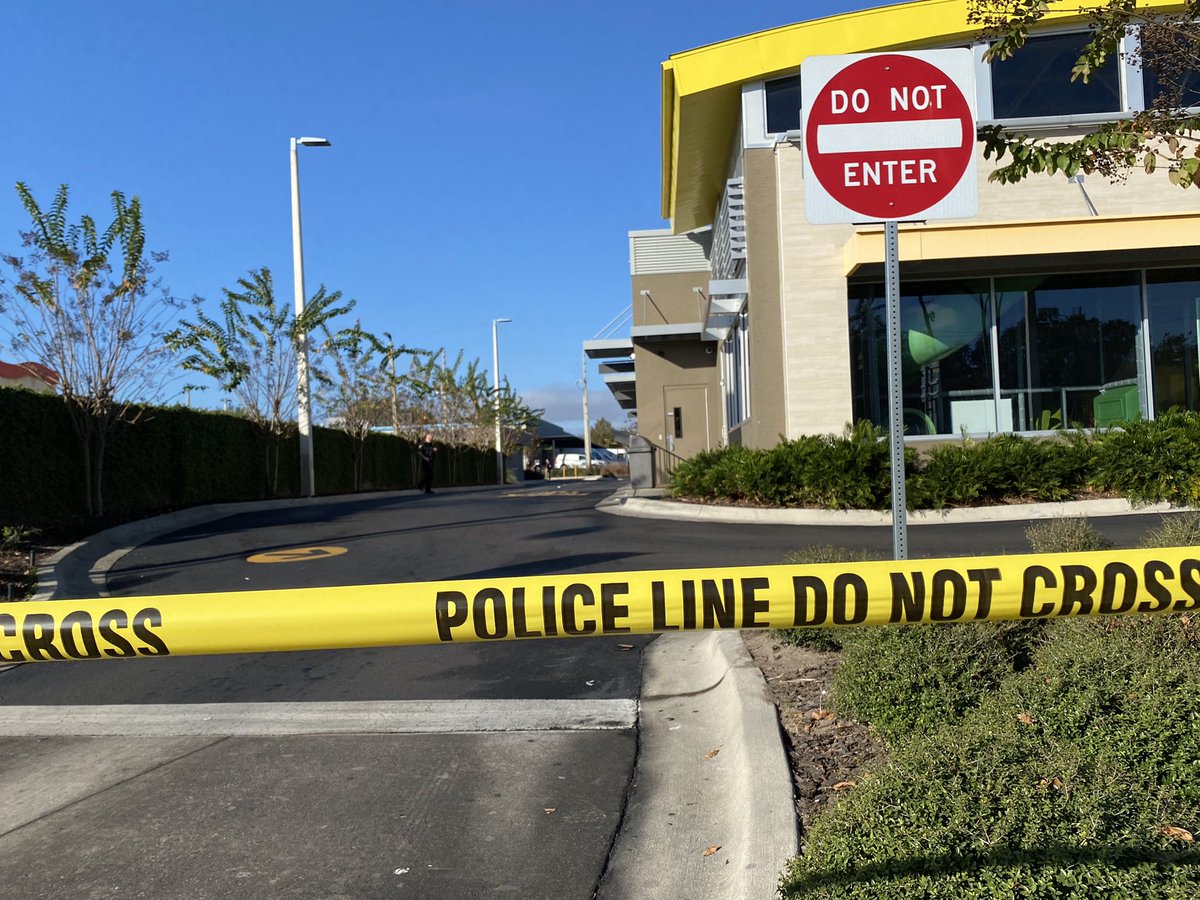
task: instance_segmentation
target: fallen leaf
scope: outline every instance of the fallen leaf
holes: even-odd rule
[[[830,710],[823,708],[819,708],[813,711],[808,715],[814,720],[822,720],[830,718],[834,715]]]
[[[556,808],[544,808],[544,810],[545,814],[550,815],[556,812]]]
[[[710,751],[704,755],[703,759],[708,760],[713,758],[720,753],[720,749],[718,748]]]
[[[1026,725],[1032,725],[1036,724],[1036,719],[1030,714],[1026,712],[1021,712],[1017,717],[1018,721]]]
[[[846,780],[833,784],[833,791],[838,792],[848,788],[852,788],[857,786],[857,782],[854,780]]]
[[[721,849],[721,845],[713,845],[708,847],[704,850],[702,854],[702,858],[707,858],[715,854]]]
[[[1165,836],[1178,839],[1185,842],[1194,842],[1194,836],[1191,832],[1179,827],[1173,826],[1163,826],[1159,828],[1159,833]]]

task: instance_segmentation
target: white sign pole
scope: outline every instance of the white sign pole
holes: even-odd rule
[[[907,529],[904,450],[903,392],[900,314],[900,284],[898,242],[898,222],[893,220],[885,222],[885,286],[887,341],[887,359],[889,402],[889,438],[891,457],[891,474],[894,560],[907,560]]]

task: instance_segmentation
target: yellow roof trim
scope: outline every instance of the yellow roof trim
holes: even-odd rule
[[[1191,237],[1200,225],[1200,212],[997,222],[976,222],[902,227],[899,233],[899,257],[902,263],[1055,255],[1085,252],[1098,253],[1194,247]],[[849,277],[864,265],[882,265],[885,260],[884,233],[879,229],[857,231],[844,246],[844,272]]]
[[[724,179],[730,145],[740,110],[740,88],[743,83],[793,71],[810,55],[828,55],[949,45],[974,39],[978,30],[966,24],[968,0],[917,0],[907,3],[864,10],[794,24],[733,39],[672,55],[662,66],[662,212],[678,234],[710,223]],[[1140,0],[1142,9],[1168,10],[1183,7],[1178,0]],[[1066,8],[1052,12],[1047,20],[1062,22],[1080,18],[1068,3]]]

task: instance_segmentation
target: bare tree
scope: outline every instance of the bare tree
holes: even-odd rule
[[[153,264],[167,260],[167,254],[146,251],[141,202],[136,195],[128,200],[119,190],[111,193],[112,221],[102,232],[87,214],[75,224],[67,225],[69,188],[61,184],[50,206],[43,211],[26,185],[18,182],[15,189],[32,222],[32,231],[21,233],[25,254],[2,257],[13,276],[0,281],[0,328],[14,352],[33,357],[58,373],[60,391],[81,446],[87,513],[104,515],[103,477],[108,438],[119,424],[136,422],[143,410],[132,404],[157,397],[169,372],[172,355],[163,338],[178,305],[153,274]]]
[[[329,320],[354,308],[354,300],[343,304],[341,291],[327,293],[324,285],[307,301],[303,314],[296,316],[287,302],[276,300],[270,268],[263,267],[238,280],[236,290],[224,289],[218,318],[204,312],[202,299],[195,300],[195,321],[185,320],[167,336],[168,346],[187,354],[180,364],[185,370],[204,374],[218,382],[222,390],[235,396],[242,412],[269,436],[265,462],[267,482],[272,495],[278,491],[279,450],[282,438],[291,428],[296,414],[297,358],[300,336],[321,329]],[[310,360],[310,373],[319,383],[323,375],[317,359]]]

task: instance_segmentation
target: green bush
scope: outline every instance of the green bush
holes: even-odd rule
[[[1047,440],[1028,439],[1009,434],[996,436],[980,441],[970,439],[933,447],[909,476],[913,506],[939,509],[948,506],[987,505],[1016,500],[1035,502],[1059,501],[1071,497],[1085,485],[1091,458],[1091,446],[1086,437],[1076,434],[1062,438]]]
[[[671,487],[674,495],[705,499],[741,500],[747,498],[749,488],[761,480],[757,473],[767,451],[754,450],[738,445],[702,453],[677,465],[672,475]]]
[[[837,508],[885,508],[890,502],[890,463],[887,443],[881,440],[882,432],[869,423],[860,422],[840,436],[810,436],[783,442],[768,450],[754,450],[737,445],[703,453],[679,464],[672,475],[671,489],[674,496],[731,501],[745,500],[762,505]]]
[[[1200,546],[1200,513],[1188,512],[1171,514],[1162,518],[1160,526],[1148,533],[1140,545],[1146,548],[1185,547]]]
[[[840,716],[868,723],[892,745],[916,734],[922,734],[956,721],[1027,662],[1042,630],[1039,622],[999,623],[981,622],[945,625],[877,626],[848,630],[840,639],[843,646],[843,660],[834,677],[832,689],[833,707]]]
[[[785,555],[782,562],[788,565],[802,565],[873,561],[884,558],[880,554],[869,551],[850,548],[829,544],[801,548]],[[842,628],[790,628],[773,630],[772,635],[781,642],[797,646],[802,646],[821,651],[836,651],[842,649],[844,642],[855,632]]]
[[[1200,782],[1194,771],[1200,748],[1200,635],[1184,617],[1056,621],[1049,626],[1052,638],[1039,645],[1031,668],[1007,680],[962,721],[901,745],[887,762],[814,823],[802,856],[794,860],[783,881],[785,898],[944,898],[948,899],[1021,897],[1188,898],[1200,896],[1200,851],[1181,837],[1200,831]]]
[[[1173,409],[1153,420],[1138,419],[1123,423],[1121,427],[1104,432],[1097,439],[1092,483],[1099,489],[1119,493],[1135,503],[1148,504],[1166,501],[1176,505],[1194,505],[1200,502],[1200,414]]]
[[[1057,553],[1097,551],[1113,548],[1113,542],[1094,527],[1085,517],[1061,517],[1033,523],[1025,529],[1025,535],[1034,553]]]

